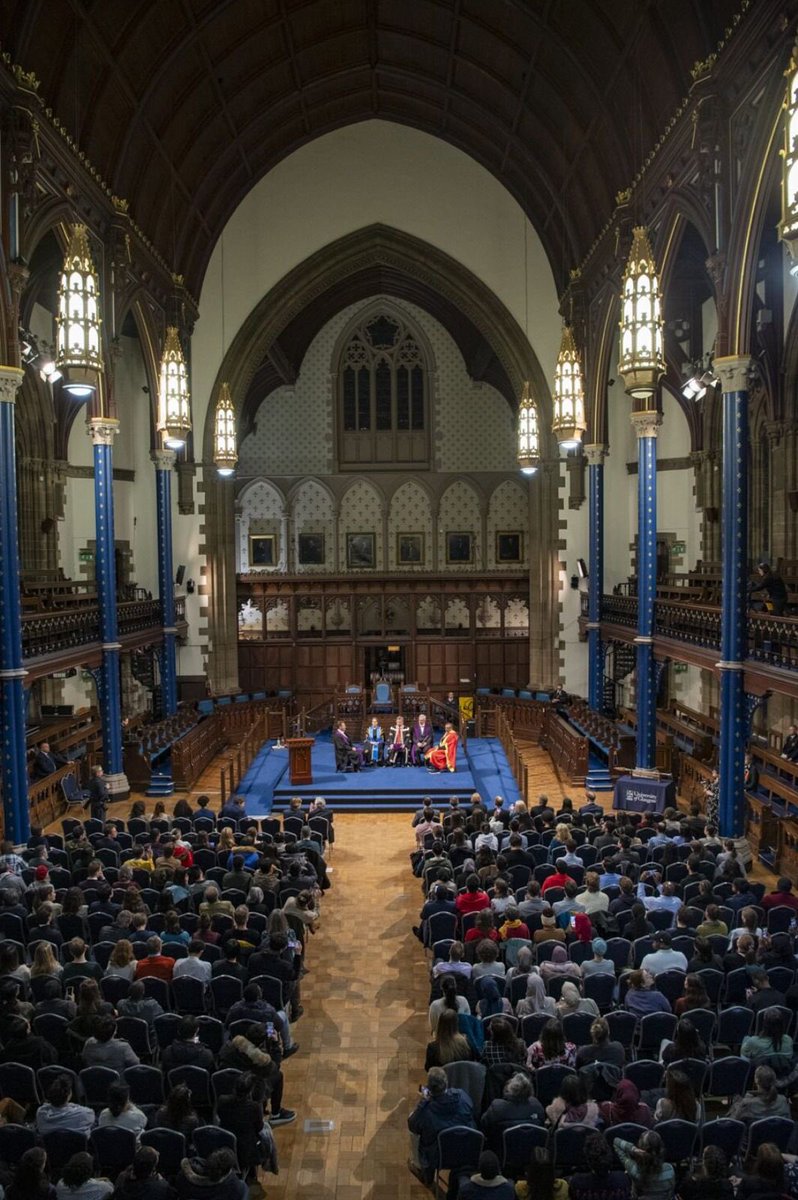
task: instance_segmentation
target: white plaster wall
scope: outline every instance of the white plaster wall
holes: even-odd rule
[[[578,590],[571,587],[571,577],[577,573],[577,559],[582,558],[588,563],[588,503],[586,498],[579,509],[568,508],[568,478],[564,465],[562,471],[563,480],[560,495],[564,507],[560,515],[566,526],[560,533],[565,545],[560,551],[560,562],[565,566],[560,572],[560,588],[561,620],[560,635],[565,689],[586,698],[588,683],[588,665],[587,644],[579,641],[578,623],[581,609],[580,593],[587,588],[587,580],[580,581]],[[611,523],[612,517],[607,521],[605,512],[605,524]]]
[[[608,422],[609,452],[605,460],[604,477],[604,506],[605,510],[604,533],[604,593],[610,593],[616,584],[626,581],[631,572],[631,556],[629,546],[633,543],[636,529],[636,477],[629,477],[625,463],[635,460],[637,455],[636,438],[630,420],[630,402],[618,379],[608,392]]]
[[[657,479],[658,495],[658,531],[676,534],[677,540],[685,542],[685,555],[672,561],[673,570],[685,571],[693,567],[700,556],[700,515],[695,502],[695,474],[691,465],[681,469],[659,471]],[[688,458],[690,453],[690,436],[686,418],[676,399],[668,393],[662,392],[663,422],[658,435],[657,458],[662,459]],[[636,486],[636,476],[629,482]]]
[[[279,164],[255,185],[233,214],[224,229],[224,263],[225,330],[227,346],[262,296],[295,266],[332,241],[374,223],[382,223],[422,239],[455,258],[490,287],[524,329],[528,307],[528,335],[548,378],[552,375],[560,340],[560,323],[553,280],[540,240],[515,200],[491,174],[463,152],[427,134],[398,124],[375,120],[341,128],[308,143]],[[200,318],[192,345],[193,412],[197,430],[203,428],[211,388],[221,359],[221,240],[210,259],[199,301]]]
[[[128,541],[131,547],[134,577],[137,585],[158,596],[157,557],[157,515],[155,469],[151,459],[151,428],[150,397],[141,390],[148,381],[138,338],[121,337],[120,342],[122,352],[116,363],[114,386],[120,428],[114,444],[114,466],[135,471],[135,483],[117,479],[114,483],[115,535],[117,541]]]
[[[95,535],[94,500],[94,484],[92,478],[66,478],[64,518],[59,531],[59,549],[61,566],[67,578],[81,578],[79,553]],[[68,446],[68,463],[73,466],[93,467],[93,452],[85,421],[85,411],[81,411],[72,425]]]

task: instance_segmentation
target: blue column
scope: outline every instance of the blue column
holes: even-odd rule
[[[159,591],[161,605],[163,632],[163,652],[161,658],[162,713],[165,717],[174,714],[177,709],[176,641],[172,531],[171,478],[176,456],[173,450],[160,449],[151,453],[156,472],[158,559]]]
[[[656,474],[656,437],[661,418],[657,411],[631,413],[638,441],[638,531],[637,546],[638,632],[636,638],[636,703],[637,715],[636,770],[649,771],[656,767],[656,680],[653,647],[656,582],[657,483]]]
[[[594,710],[601,711],[603,704],[603,690],[604,658],[600,632],[601,600],[603,590],[604,558],[604,498],[603,461],[607,449],[602,445],[595,444],[584,447],[588,465],[589,574],[588,579],[588,702]]]
[[[109,792],[127,794],[129,788],[123,769],[121,727],[120,644],[118,638],[113,487],[113,439],[119,428],[119,421],[109,418],[99,417],[89,419],[88,428],[93,443],[95,487],[96,582],[99,602],[102,657],[101,664],[100,710],[103,734],[103,767]]]
[[[2,776],[5,837],[16,845],[26,841],[30,833],[27,768],[25,674],[22,653],[15,447],[15,400],[24,372],[16,367],[0,366],[0,720],[2,731]]]
[[[720,684],[719,821],[721,834],[725,837],[743,836],[745,830],[744,761],[748,730],[747,704],[744,688],[744,663],[747,645],[748,491],[748,358],[735,356],[716,359],[714,364],[723,388],[722,431],[723,464],[722,487],[722,583]]]

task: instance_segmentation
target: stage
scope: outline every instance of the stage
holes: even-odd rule
[[[311,755],[313,784],[291,787],[288,776],[288,751],[274,748],[274,742],[266,743],[253,762],[238,790],[246,799],[246,811],[253,816],[267,816],[273,809],[284,810],[294,794],[308,798],[323,796],[331,808],[361,811],[415,811],[427,795],[437,804],[442,804],[452,795],[466,801],[474,791],[491,804],[496,794],[502,795],[508,805],[519,799],[518,789],[500,743],[495,738],[469,739],[465,753],[459,748],[456,772],[431,773],[424,767],[369,767],[358,772],[336,773],[331,733],[326,731],[316,735]]]

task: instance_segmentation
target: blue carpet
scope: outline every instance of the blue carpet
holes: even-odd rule
[[[377,767],[354,773],[336,773],[334,754],[330,730],[317,734],[312,751],[313,784],[292,787],[288,778],[288,752],[283,750],[274,751],[274,742],[267,743],[255,758],[238,790],[246,799],[247,812],[254,816],[269,816],[273,807],[284,808],[294,794],[305,798],[323,795],[331,807],[370,811],[381,809],[405,811],[417,808],[426,795],[438,805],[454,794],[465,800],[475,790],[489,803],[496,794],[502,794],[509,804],[519,799],[518,789],[500,743],[494,738],[469,740],[466,754],[459,753],[455,773],[431,773],[420,767],[397,768]]]

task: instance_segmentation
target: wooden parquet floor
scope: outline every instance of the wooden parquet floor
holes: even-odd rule
[[[408,855],[413,846],[409,814],[338,814],[335,819],[336,841],[330,860],[333,887],[324,897],[321,928],[307,949],[308,974],[303,981],[304,1015],[292,1028],[302,1049],[285,1064],[285,1105],[298,1111],[297,1123],[275,1129],[280,1159],[280,1174],[261,1176],[267,1200],[419,1200],[430,1195],[407,1170],[408,1140],[406,1121],[424,1076],[423,1061],[427,1035],[428,965],[422,947],[412,933],[421,905],[420,885],[410,872]],[[531,797],[545,792],[555,804],[568,793],[580,804],[584,794],[561,781],[546,752],[531,746],[527,753]],[[206,791],[217,806],[219,766],[215,762],[205,773],[189,798]],[[331,1133],[306,1132],[305,1120],[333,1121]],[[130,801],[112,807],[111,815],[127,816]],[[610,796],[599,798],[609,808]],[[251,1196],[264,1195],[257,1186]]]

